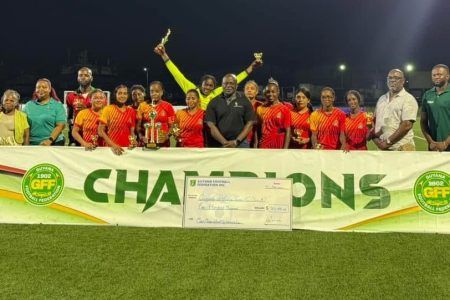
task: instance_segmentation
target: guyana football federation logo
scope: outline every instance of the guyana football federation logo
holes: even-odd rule
[[[60,169],[51,164],[40,164],[29,169],[22,179],[22,193],[26,200],[33,205],[42,206],[48,205],[58,199],[64,188],[64,178]]]
[[[439,171],[428,171],[420,176],[416,181],[414,185],[414,195],[419,206],[426,211],[433,214],[444,214],[450,212],[450,175],[445,172]]]

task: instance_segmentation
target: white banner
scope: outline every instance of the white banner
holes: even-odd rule
[[[182,206],[185,176],[207,176],[281,178],[293,178],[293,228],[319,230],[450,232],[450,182],[449,177],[450,153],[355,151],[347,153],[338,151],[297,150],[228,149],[189,149],[165,148],[155,151],[127,150],[123,156],[116,156],[107,148],[100,148],[88,153],[83,148],[30,146],[26,147],[0,147],[0,222],[13,223],[80,224],[113,224],[135,226],[157,226],[182,227]]]

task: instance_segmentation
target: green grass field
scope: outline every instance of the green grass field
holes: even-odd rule
[[[0,281],[1,299],[109,299],[113,298],[128,299],[289,299],[316,298],[333,299],[338,298],[367,299],[371,298],[420,299],[447,298],[450,292],[450,286],[447,281],[450,271],[450,261],[446,253],[450,246],[450,240],[447,235],[390,233],[382,234],[340,233],[326,233],[295,230],[291,232],[217,230],[190,230],[184,229],[30,225],[0,225],[1,280]]]

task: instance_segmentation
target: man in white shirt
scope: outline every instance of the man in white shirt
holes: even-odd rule
[[[387,84],[389,92],[381,96],[377,103],[375,111],[375,119],[374,136],[373,141],[380,150],[415,151],[414,134],[412,128],[417,116],[418,106],[416,99],[404,89],[405,78],[403,72],[398,69],[393,69],[388,73]]]

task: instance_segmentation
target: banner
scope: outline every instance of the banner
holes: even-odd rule
[[[98,148],[94,152],[74,147],[11,146],[0,148],[0,223],[89,224],[101,224],[134,226],[181,227],[185,176],[288,178],[293,180],[293,229],[344,231],[450,232],[450,153],[358,151],[351,152],[310,150],[217,149],[198,149],[164,148],[156,151],[128,150],[121,156],[114,155],[109,148]]]

